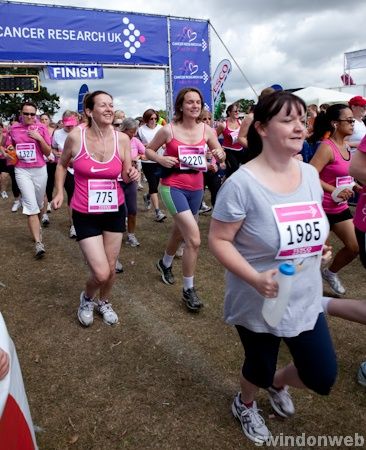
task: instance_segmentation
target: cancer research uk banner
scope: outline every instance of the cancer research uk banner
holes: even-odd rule
[[[173,102],[175,102],[176,97],[180,89],[188,87],[194,87],[199,89],[203,95],[206,108],[212,111],[211,81],[210,76],[210,53],[208,43],[208,21],[196,21],[173,19],[169,19],[170,23],[171,57],[171,63],[173,90]]]
[[[54,7],[0,2],[0,61],[46,62],[93,63],[106,63],[131,65],[169,65],[167,23],[166,18],[161,16],[152,16],[123,12],[88,10],[79,8],[65,7]]]

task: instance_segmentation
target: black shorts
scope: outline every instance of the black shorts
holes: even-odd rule
[[[0,173],[8,173],[9,171],[8,166],[6,160],[7,159],[0,158]]]
[[[73,222],[76,232],[78,241],[91,237],[102,235],[104,231],[122,233],[125,231],[125,220],[126,216],[124,203],[119,206],[119,210],[115,212],[107,212],[98,214],[92,213],[83,213],[73,210],[72,213]]]
[[[353,217],[351,213],[349,208],[347,208],[347,209],[339,213],[333,214],[326,213],[326,215],[328,219],[330,227],[331,229],[332,227],[332,226],[338,223],[351,219],[353,219]]]

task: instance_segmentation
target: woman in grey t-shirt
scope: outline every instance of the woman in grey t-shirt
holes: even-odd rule
[[[318,175],[314,168],[297,160],[294,156],[301,151],[305,135],[305,103],[299,98],[287,92],[275,92],[260,100],[254,111],[254,119],[248,134],[249,152],[253,152],[253,159],[243,166],[226,181],[219,192],[213,215],[209,236],[209,244],[212,251],[226,269],[225,320],[236,327],[245,350],[245,357],[240,380],[241,391],[236,396],[232,405],[233,415],[240,420],[243,431],[248,438],[255,442],[266,442],[271,434],[258,411],[255,399],[259,387],[268,391],[273,409],[282,417],[290,417],[295,411],[287,386],[309,388],[323,396],[329,393],[336,376],[336,359],[328,329],[321,306],[322,288],[320,265],[322,249],[329,231],[329,225],[322,207],[322,191]],[[282,319],[276,327],[272,327],[265,322],[261,312],[264,303],[278,295],[278,285],[275,279],[278,265],[283,261],[292,262],[297,268],[289,301]],[[294,360],[287,366],[276,371],[279,346],[283,338]]]

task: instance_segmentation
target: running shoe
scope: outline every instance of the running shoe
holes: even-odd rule
[[[74,225],[71,225],[70,228],[69,233],[69,237],[72,238],[72,239],[77,237],[77,235]]]
[[[17,210],[21,207],[21,203],[20,200],[15,200],[12,206],[11,211],[13,212],[17,212]]]
[[[132,234],[128,234],[128,237],[126,241],[126,244],[131,246],[132,247],[136,247],[140,245],[140,244],[135,235],[136,234],[130,233]]]
[[[1,198],[5,200],[6,199],[8,199],[8,195],[6,191],[2,191],[1,194]]]
[[[95,304],[94,303],[91,299],[86,299],[84,291],[82,291],[80,295],[80,306],[79,306],[77,315],[80,323],[86,327],[92,325],[93,321],[93,313]]]
[[[165,284],[170,285],[174,284],[175,280],[174,281],[174,276],[172,272],[172,267],[165,267],[161,258],[156,264],[157,269],[160,271],[162,280]]]
[[[288,386],[285,386],[282,390],[277,390],[272,387],[267,388],[267,392],[269,393],[269,397],[271,405],[275,412],[282,417],[287,418],[295,414],[295,409],[293,404],[292,399],[288,391]]]
[[[213,208],[209,206],[203,201],[202,200],[201,206],[199,210],[199,214],[203,214],[211,211],[212,209]]]
[[[149,194],[144,194],[143,197],[145,208],[147,210],[151,209],[151,200]]]
[[[183,257],[185,244],[184,243],[183,241],[178,248],[175,254],[175,256],[179,258]]]
[[[162,222],[165,218],[166,220],[166,215],[159,210],[156,214],[155,221],[158,222]]]
[[[41,222],[44,227],[47,227],[50,223],[49,217],[47,213],[44,213],[42,216]]]
[[[35,258],[39,259],[43,257],[45,253],[45,248],[43,243],[41,242],[36,242],[35,247]]]
[[[144,188],[142,184],[140,183],[138,183],[137,188],[139,191],[142,191]]]
[[[108,325],[112,325],[117,323],[118,321],[118,317],[114,310],[113,310],[112,306],[109,302],[103,301],[98,300],[97,304],[95,306],[96,312],[102,316],[104,322]]]
[[[360,366],[358,372],[358,383],[365,387],[366,387],[366,361],[364,361]]]
[[[254,401],[252,406],[248,407],[243,404],[240,397],[240,392],[235,397],[231,407],[233,416],[240,422],[242,429],[244,433],[249,439],[257,444],[261,445],[267,441],[271,438],[271,434],[266,426],[263,418],[260,414],[255,401]]]
[[[52,210],[51,203],[49,202],[48,202],[47,207],[47,211],[45,212],[50,213],[52,212]]]
[[[330,271],[326,268],[322,269],[321,270],[321,271],[323,279],[327,281],[329,285],[331,290],[335,295],[340,296],[344,295],[346,291],[339,278],[337,273],[334,273]]]
[[[194,287],[191,288],[185,291],[183,288],[182,300],[185,304],[189,311],[196,312],[200,310],[203,306],[203,304],[197,295],[197,294]]]
[[[115,266],[115,273],[121,273],[123,272],[123,268],[122,263],[118,260],[117,259]]]

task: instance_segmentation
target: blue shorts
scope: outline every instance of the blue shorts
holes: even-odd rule
[[[194,216],[198,213],[204,194],[203,190],[193,190],[195,191],[179,189],[174,187],[160,185],[159,189],[161,197],[167,209],[171,215],[174,215],[181,212],[190,210]]]

